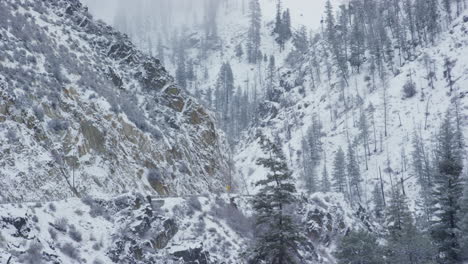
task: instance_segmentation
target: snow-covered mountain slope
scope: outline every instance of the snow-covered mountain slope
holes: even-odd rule
[[[0,205],[0,263],[96,263],[126,263],[130,264],[151,263],[197,263],[201,264],[218,263],[235,264],[246,263],[245,255],[254,241],[251,229],[252,222],[249,197],[208,196],[194,197],[153,199],[139,195],[125,195],[110,199],[92,199],[87,197],[80,200],[75,198],[64,201],[53,202]],[[361,212],[354,213],[341,195],[329,195],[315,195],[303,201],[301,209],[297,207],[295,213],[307,240],[301,244],[301,255],[307,263],[334,263],[331,253],[336,240],[341,238],[351,228],[374,229],[372,225]]]
[[[455,109],[458,104],[461,125],[466,135],[468,131],[468,21],[466,13],[456,19],[447,31],[440,36],[435,46],[418,47],[416,58],[404,64],[396,75],[387,72],[386,85],[376,79],[376,88],[372,90],[372,81],[369,75],[355,73],[351,75],[348,88],[335,75],[328,81],[322,56],[321,81],[315,80],[317,87],[313,88],[310,76],[310,59],[307,54],[297,65],[284,64],[280,71],[282,87],[277,87],[280,96],[277,102],[264,102],[260,108],[261,120],[259,125],[252,129],[237,148],[235,163],[246,188],[251,192],[254,188],[253,183],[264,177],[266,172],[256,164],[257,156],[262,155],[257,136],[259,131],[270,136],[279,138],[288,159],[290,166],[300,184],[304,169],[301,143],[314,118],[322,123],[322,139],[324,151],[317,173],[317,180],[321,179],[325,156],[329,177],[332,170],[334,157],[339,146],[346,152],[349,141],[355,147],[363,179],[364,197],[363,204],[370,205],[372,188],[379,182],[379,170],[381,171],[386,190],[390,191],[391,186],[403,183],[404,187],[413,205],[420,199],[419,188],[411,162],[412,143],[414,134],[419,134],[430,148],[448,109]],[[371,152],[366,161],[362,143],[355,143],[360,134],[359,126],[361,113],[365,115],[369,127]],[[456,62],[452,72],[455,83],[452,93],[444,75],[445,59]],[[411,78],[416,85],[417,94],[410,98],[406,98],[403,92],[403,85]],[[436,79],[433,89],[428,85],[426,64],[436,65],[435,71]],[[387,136],[385,136],[385,99],[387,103]],[[318,43],[314,48],[320,59],[321,47]]]
[[[139,191],[151,194],[196,194],[224,190],[227,167],[225,145],[223,137],[216,127],[210,113],[173,83],[173,79],[157,60],[139,52],[127,37],[101,22],[96,22],[79,2],[70,0],[36,1],[0,1],[0,201],[14,201],[59,198],[89,194],[97,195],[116,194],[128,191]]]
[[[264,93],[263,88],[266,79],[268,62],[261,62],[257,65],[250,64],[246,58],[249,27],[249,0],[227,0],[219,1],[215,22],[217,31],[216,40],[207,40],[204,30],[206,26],[205,17],[210,13],[210,3],[217,1],[194,0],[178,0],[174,1],[156,0],[141,0],[134,3],[123,0],[108,0],[104,1],[84,0],[94,14],[109,23],[119,24],[124,23],[119,29],[129,35],[139,48],[145,52],[159,56],[158,44],[161,40],[164,59],[163,63],[169,72],[176,74],[177,66],[177,40],[185,46],[186,62],[192,61],[196,78],[188,84],[187,90],[199,99],[206,100],[208,88],[214,91],[222,63],[230,62],[234,76],[234,87],[239,87],[248,94],[251,100],[262,97]],[[261,12],[261,53],[267,57],[274,56],[279,64],[283,62],[292,46],[289,41],[286,45],[285,51],[281,51],[272,33],[276,14],[277,0],[259,0]],[[320,27],[326,0],[305,1],[301,0],[282,1],[282,11],[290,9],[292,26],[294,30],[303,26],[312,31],[318,31]],[[240,58],[236,54],[236,49],[238,45],[242,46],[244,55]],[[335,7],[347,0],[332,0]],[[119,16],[124,14],[125,18],[117,22]],[[203,55],[203,45],[209,46]],[[109,7],[104,9],[103,4]]]

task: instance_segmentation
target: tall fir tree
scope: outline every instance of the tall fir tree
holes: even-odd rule
[[[351,199],[355,200],[356,201],[361,202],[361,185],[362,179],[360,173],[359,165],[356,159],[356,156],[353,148],[351,144],[348,147],[348,152],[347,154],[348,158],[347,167],[347,171],[349,179],[351,195]]]
[[[279,34],[281,30],[282,24],[283,24],[281,15],[282,13],[282,0],[277,0],[276,13],[275,22],[275,26],[273,32],[274,33]]]
[[[182,35],[180,41],[178,41],[177,54],[177,59],[176,78],[178,84],[183,88],[187,88],[187,82],[186,61],[186,53],[184,44]]]
[[[351,32],[350,37],[350,59],[349,57],[350,64],[359,74],[361,66],[364,62],[365,44],[365,39],[363,30],[361,22],[356,18],[354,18],[352,24]]]
[[[460,226],[459,216],[460,206],[459,199],[462,195],[462,180],[461,173],[463,169],[462,157],[462,153],[457,141],[456,130],[451,119],[450,113],[448,110],[446,117],[441,126],[437,139],[437,144],[435,152],[436,156],[436,171],[434,179],[433,202],[432,206],[433,216],[431,223],[431,234],[438,248],[440,261],[447,263],[459,263],[461,258],[460,254],[461,250],[459,242]]]
[[[273,100],[273,94],[274,86],[276,71],[276,64],[274,55],[270,55],[268,66],[267,79],[268,77],[268,85],[266,89],[266,99],[270,101]]]
[[[164,47],[162,42],[161,37],[158,38],[157,49],[157,54],[158,52],[157,56],[159,60],[162,63],[160,64],[164,64],[165,60]]]
[[[460,213],[460,225],[461,231],[460,235],[461,235],[459,240],[462,249],[468,249],[468,173],[465,177],[464,188],[464,192],[463,197],[460,204],[461,204]],[[461,252],[462,254],[461,258],[465,261],[468,261],[468,251],[466,250]]]
[[[229,62],[227,62],[222,64],[218,77],[216,85],[215,96],[215,108],[220,115],[221,125],[225,132],[232,136],[230,129],[229,125],[231,120],[231,115],[233,95],[235,90],[234,80],[234,76]]]
[[[443,6],[443,7],[445,10],[447,14],[447,18],[448,22],[451,22],[452,20],[452,0],[442,0]]]
[[[301,141],[303,157],[302,156],[303,168],[303,176],[304,184],[305,188],[309,194],[315,193],[316,192],[318,188],[317,179],[317,173],[315,163],[313,160],[313,154],[312,147],[310,143],[309,138],[306,137]]]
[[[412,227],[413,221],[411,214],[409,210],[406,198],[401,192],[400,189],[395,187],[392,193],[389,205],[387,209],[386,216],[386,225],[389,235],[389,240],[399,240],[404,232],[409,228]]]
[[[326,162],[324,162],[324,167],[322,172],[321,189],[322,192],[330,192],[331,190],[331,184],[329,178],[327,169]]]
[[[258,181],[256,184],[260,189],[253,199],[253,207],[256,213],[256,226],[259,231],[256,245],[253,251],[253,255],[250,263],[258,263],[289,264],[298,263],[297,249],[298,243],[301,239],[297,227],[293,221],[292,217],[287,213],[287,209],[297,201],[294,195],[296,191],[293,177],[287,166],[286,159],[279,145],[272,142],[263,135],[260,135],[260,143],[263,151],[268,158],[259,158],[256,163],[262,166],[269,170],[266,179]]]
[[[261,36],[261,12],[260,5],[258,0],[250,0],[249,9],[249,24],[250,22],[248,34],[247,50],[247,54],[249,63],[257,63],[259,56],[260,52]]]
[[[307,29],[305,26],[301,26],[299,30],[298,30],[294,33],[293,42],[294,46],[298,52],[299,51],[301,54],[305,54],[308,51],[310,43],[309,44],[309,39],[307,31]]]
[[[348,191],[347,193],[346,171],[346,165],[345,156],[344,152],[341,147],[340,147],[337,152],[334,160],[333,167],[333,190],[336,192],[343,193],[347,198]]]
[[[289,9],[285,9],[287,10],[283,13],[283,23],[282,30],[283,38],[284,40],[288,40],[292,37],[291,20],[290,10]]]
[[[377,183],[374,187],[372,192],[374,207],[373,209],[375,217],[378,219],[382,219],[384,215],[384,211],[385,209],[382,192],[380,187]]]
[[[431,263],[434,258],[434,249],[428,236],[418,230],[416,226],[412,215],[409,209],[406,198],[402,193],[399,188],[396,188],[392,193],[392,197],[386,215],[387,216],[385,225],[388,232],[386,250],[387,263],[392,264],[408,263],[417,264],[426,264]]]

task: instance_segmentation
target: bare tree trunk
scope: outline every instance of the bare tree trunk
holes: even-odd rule
[[[430,114],[429,111],[429,107],[430,97],[429,97],[426,104],[425,119],[425,126],[424,130],[427,130],[427,124],[428,118]]]
[[[384,184],[381,171],[381,167],[379,165],[379,172],[380,180],[381,192],[383,200],[384,207],[386,207],[385,193],[384,190]]]

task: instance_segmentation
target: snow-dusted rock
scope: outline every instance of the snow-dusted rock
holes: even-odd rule
[[[225,173],[227,169],[227,152],[224,137],[216,128],[212,114],[175,85],[174,81],[157,59],[145,55],[135,48],[126,35],[117,32],[102,22],[96,22],[79,1],[65,0],[43,1],[24,1],[9,0],[0,2],[0,157],[0,201],[18,201],[83,196],[87,194],[112,195],[128,191],[138,191],[150,194],[195,194],[225,190]]]

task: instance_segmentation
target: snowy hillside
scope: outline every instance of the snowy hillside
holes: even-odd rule
[[[371,138],[371,152],[366,162],[363,148],[360,144],[356,147],[363,176],[365,192],[364,203],[370,207],[371,193],[375,185],[379,183],[379,167],[385,184],[389,192],[392,185],[401,184],[401,179],[405,180],[404,186],[414,204],[420,200],[417,178],[411,164],[411,153],[414,149],[412,144],[415,132],[421,136],[428,146],[432,146],[436,135],[448,109],[458,105],[461,118],[461,125],[466,135],[468,131],[468,53],[468,36],[467,32],[468,22],[463,22],[463,17],[459,17],[450,28],[449,32],[442,34],[437,45],[420,49],[416,58],[399,69],[400,73],[395,76],[389,76],[387,82],[388,121],[387,126],[388,135],[384,136],[384,90],[379,82],[375,91],[370,92],[371,81],[366,78],[367,74],[353,74],[350,80],[350,86],[346,88],[340,87],[340,79],[325,80],[313,90],[307,61],[293,68],[287,66],[281,69],[281,75],[293,88],[284,97],[283,104],[272,104],[272,109],[263,116],[259,127],[252,130],[247,140],[237,148],[236,161],[237,169],[246,181],[247,188],[252,192],[253,184],[265,174],[262,168],[255,164],[257,156],[262,155],[256,136],[259,130],[266,134],[281,137],[284,150],[296,177],[300,180],[303,174],[302,151],[302,141],[307,135],[307,131],[312,125],[314,118],[321,121],[323,128],[323,154],[327,162],[319,165],[318,179],[319,181],[325,164],[328,169],[328,173],[332,171],[334,157],[339,147],[346,151],[349,142],[355,140],[360,135],[359,120],[363,113],[369,123]],[[451,93],[444,75],[444,62],[446,58],[456,61],[453,74],[457,80]],[[438,65],[435,72],[436,78],[433,89],[428,86],[426,63],[429,57],[432,65]],[[405,98],[403,87],[410,77],[416,84],[417,93],[412,98]],[[297,78],[308,80],[296,88],[294,83]],[[347,98],[349,110],[345,110],[343,95]],[[301,92],[301,88],[307,91],[306,97]]]
[[[74,196],[115,194],[136,190],[150,194],[194,194],[224,190],[227,167],[223,135],[217,130],[210,113],[175,85],[172,78],[156,59],[147,56],[138,51],[128,39],[105,24],[94,21],[78,1],[45,1],[1,1],[0,30],[0,134],[2,140],[0,147],[0,174],[2,181],[0,188],[0,201],[21,201],[64,198]]]
[[[320,263],[325,264],[462,264],[468,257],[468,203],[467,137],[468,133],[468,3],[459,0],[83,0],[0,0],[0,263],[61,263],[274,264]]]

